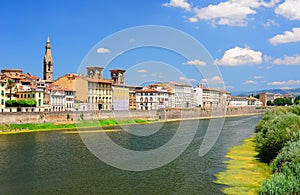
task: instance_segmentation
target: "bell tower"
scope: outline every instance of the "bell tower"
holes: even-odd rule
[[[121,85],[119,84],[123,85],[125,82],[125,72],[127,71],[119,69],[113,69],[115,70],[110,70],[111,74],[111,79],[113,80],[113,84],[117,84]]]
[[[45,48],[45,54],[43,63],[44,65],[43,71],[43,75],[44,81],[45,79],[47,83],[52,83],[53,81],[53,61],[52,57],[50,41],[50,37],[48,35],[48,37]]]

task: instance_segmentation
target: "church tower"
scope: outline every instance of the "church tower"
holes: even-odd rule
[[[49,83],[53,82],[53,61],[52,57],[50,41],[50,37],[48,35],[48,37],[45,48],[46,49],[45,52],[44,60],[43,64],[44,63],[43,75],[44,81],[45,79],[47,83]]]

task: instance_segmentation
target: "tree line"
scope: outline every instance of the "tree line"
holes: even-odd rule
[[[289,107],[279,107],[268,111],[263,118],[258,124],[255,129],[255,138],[256,150],[261,161],[268,163],[270,163],[273,173],[272,178],[266,180],[263,184],[260,194],[277,194],[281,195],[290,194],[300,194],[300,122],[300,106],[293,106]]]
[[[300,96],[297,96],[294,101],[294,103],[293,103],[291,98],[277,98],[273,101],[269,100],[267,102],[267,106],[279,106],[294,105],[292,104],[299,105],[300,103]]]

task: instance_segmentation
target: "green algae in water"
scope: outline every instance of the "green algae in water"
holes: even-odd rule
[[[227,161],[224,161],[227,169],[223,172],[217,173],[216,175],[217,179],[215,183],[227,185],[222,191],[226,194],[258,194],[261,189],[263,181],[267,178],[271,178],[271,168],[266,164],[259,161],[256,157],[258,153],[255,151],[255,147],[254,138],[249,138],[244,140],[242,145],[230,147],[229,151],[225,157],[231,159]]]

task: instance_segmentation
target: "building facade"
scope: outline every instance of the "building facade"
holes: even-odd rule
[[[128,110],[129,108],[129,88],[124,85],[122,85],[114,84],[112,87],[112,109],[115,110]]]
[[[6,82],[4,80],[0,80],[0,112],[4,112],[5,110],[6,92],[5,94]]]
[[[197,86],[199,87],[194,88],[194,96],[195,106],[198,107],[203,107],[203,87]]]
[[[227,91],[213,88],[203,88],[203,94],[202,99],[203,103],[203,107],[207,108],[211,108],[224,107],[228,106],[230,102],[231,96],[232,95],[228,92]]]
[[[169,95],[168,91],[158,90],[157,90],[150,88],[144,88],[144,89],[136,91],[136,106],[138,110],[151,110],[164,109],[169,107]]]
[[[164,90],[167,90],[169,94],[169,99],[168,97],[169,106],[167,107],[176,108],[191,108],[195,107],[194,95],[194,91],[191,85],[183,83],[175,82],[169,82],[167,83],[160,83],[151,85],[152,88],[153,86],[158,89],[160,89],[156,87],[159,87]]]
[[[263,106],[267,106],[267,102],[270,101],[272,101],[273,102],[275,98],[274,94],[272,93],[260,93],[259,95],[259,99],[262,103]]]

